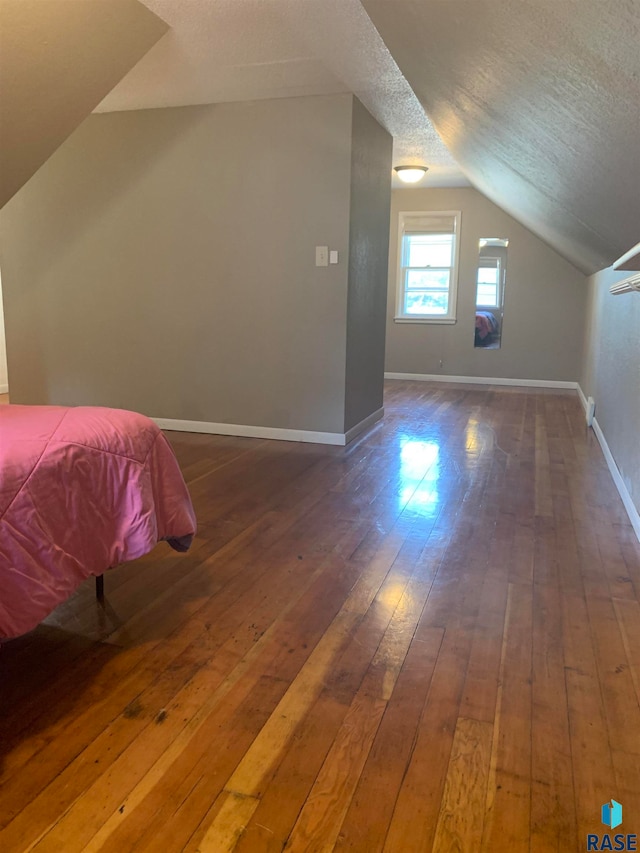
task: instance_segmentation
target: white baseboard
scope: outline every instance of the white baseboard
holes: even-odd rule
[[[382,407],[370,415],[348,430],[345,435],[346,444],[350,443],[355,437],[371,427],[384,417],[384,408]]]
[[[337,446],[344,446],[382,417],[385,410],[380,409],[353,427],[346,433],[336,433],[246,425],[218,423],[162,418],[151,418],[163,430],[257,438],[332,445]]]
[[[640,515],[637,510],[613,456],[600,426],[596,418],[593,418],[593,429],[600,444],[606,461],[615,484],[617,488],[637,537],[640,542]]]
[[[276,428],[248,425],[218,423],[162,418],[152,418],[157,425],[164,430],[259,438],[312,443],[316,443],[342,446],[346,444],[346,434],[290,429]]]
[[[9,388],[8,384],[0,384],[0,394],[6,394],[9,392]]]
[[[635,533],[640,542],[640,516],[628,490],[601,428],[595,416],[592,423],[592,427],[600,445],[607,464],[628,516]],[[579,398],[586,413],[588,408],[587,398],[578,383],[577,389]]]
[[[576,390],[578,382],[572,381],[517,379],[494,377],[460,376],[437,374],[420,374],[385,372],[385,379],[395,379],[419,381],[449,382],[453,383],[478,384],[530,387],[553,388]]]
[[[600,426],[594,417],[592,426],[600,444],[609,469],[639,542],[640,542],[640,516],[623,479]]]
[[[581,403],[586,415],[588,410],[588,404],[587,399],[579,383],[577,383],[577,387],[576,389]]]

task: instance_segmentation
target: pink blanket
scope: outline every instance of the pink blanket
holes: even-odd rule
[[[0,638],[15,637],[33,628],[88,577],[149,552],[159,540],[166,539],[178,550],[187,550],[197,526],[189,495],[172,449],[154,422],[136,413],[105,408],[1,405],[0,410]]]

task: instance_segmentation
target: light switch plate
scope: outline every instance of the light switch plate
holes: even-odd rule
[[[329,258],[329,251],[328,246],[316,246],[316,263],[315,261],[317,267],[323,267],[328,266]]]
[[[329,263],[332,264],[338,264],[338,251],[336,250],[330,250],[329,257]]]

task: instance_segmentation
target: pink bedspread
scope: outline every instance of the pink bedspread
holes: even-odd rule
[[[130,412],[105,408],[1,405],[0,410],[0,638],[15,637],[33,628],[88,577],[149,552],[159,540],[167,539],[177,550],[187,550],[197,526],[189,494],[172,450],[159,428],[147,417]]]

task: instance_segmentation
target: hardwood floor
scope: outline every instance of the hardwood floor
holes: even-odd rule
[[[625,806],[624,832],[640,832],[640,548],[575,393],[391,381],[387,385],[385,421],[346,449],[272,441],[171,433],[201,524],[192,551],[180,556],[162,544],[148,557],[108,573],[104,608],[96,604],[90,582],[32,634],[6,644],[1,651],[0,851],[18,851],[159,851],[345,851],[393,853],[467,851],[583,851],[587,833],[601,833],[600,808],[613,797]]]

